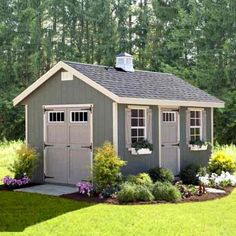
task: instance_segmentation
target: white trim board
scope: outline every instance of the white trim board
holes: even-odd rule
[[[104,87],[100,85],[77,70],[68,65],[64,62],[60,61],[53,67],[41,77],[37,80],[20,94],[14,98],[13,102],[14,106],[15,106],[21,102],[35,90],[45,82],[53,75],[60,70],[63,69],[67,71],[76,77],[100,92],[111,99],[115,102],[122,104],[126,104],[147,105],[151,105],[172,106],[176,106],[199,107],[210,107],[223,108],[225,103],[219,102],[220,103],[214,102],[186,101],[176,100],[172,100],[150,99],[140,98],[124,97],[120,97],[116,95]]]
[[[118,107],[117,103],[113,102],[113,145],[117,155],[118,155]]]

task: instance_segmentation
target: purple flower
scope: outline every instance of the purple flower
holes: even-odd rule
[[[80,194],[87,194],[89,197],[91,194],[92,189],[93,191],[93,187],[91,183],[90,182],[80,181],[82,182],[78,182],[76,185],[77,189]]]
[[[30,179],[26,176],[22,177],[24,178],[19,179],[15,179],[8,176],[5,176],[3,179],[3,181],[4,185],[11,186],[21,186],[26,184],[29,183]]]

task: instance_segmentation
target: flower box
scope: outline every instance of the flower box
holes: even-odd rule
[[[208,149],[208,145],[207,144],[205,145],[197,145],[189,144],[189,147],[191,151],[203,151]]]
[[[130,148],[129,151],[130,151],[132,155],[141,155],[150,154],[153,152],[148,148],[143,148],[137,150],[137,152],[135,148]]]

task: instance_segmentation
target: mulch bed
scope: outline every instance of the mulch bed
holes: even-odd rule
[[[16,189],[20,189],[34,186],[38,185],[40,184],[32,183],[28,183],[28,184],[18,187],[8,187],[4,185],[0,185],[0,191],[12,191]]]
[[[61,195],[60,197],[77,201],[85,201],[91,203],[103,203],[107,204],[126,205],[136,205],[151,204],[155,204],[166,203],[168,202],[162,201],[142,202],[137,202],[125,204],[120,204],[117,199],[107,198],[102,199],[97,196],[88,197],[78,193],[71,193],[73,194],[69,194]],[[234,187],[229,187],[222,189],[227,193],[223,194],[207,193],[200,196],[196,195],[188,198],[183,199],[176,203],[193,202],[198,202],[212,200],[222,198],[228,195],[233,191]]]

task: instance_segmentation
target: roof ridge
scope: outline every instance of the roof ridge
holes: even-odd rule
[[[164,74],[176,76],[174,74],[165,72],[152,71],[144,70],[140,70],[136,69],[135,71],[146,72],[147,73],[151,73]]]
[[[101,67],[109,67],[114,68],[114,67],[103,65],[94,64],[84,63],[72,61],[62,60],[62,62],[67,63],[79,64],[83,65],[87,65]]]

